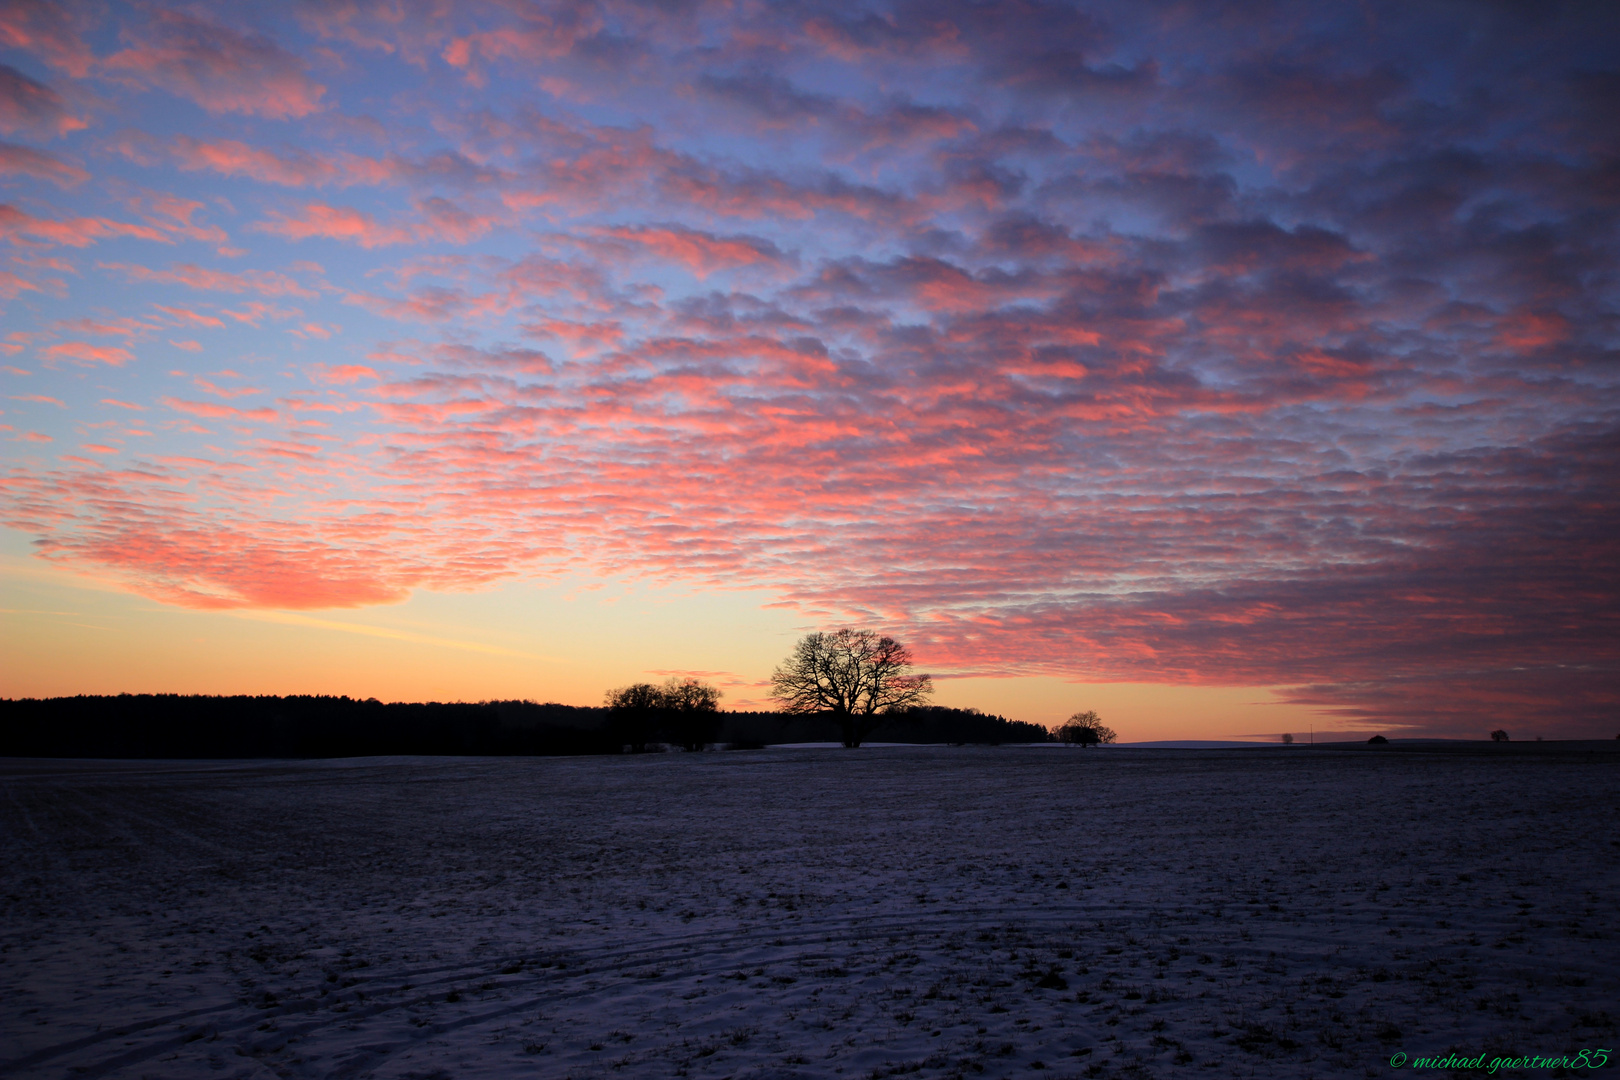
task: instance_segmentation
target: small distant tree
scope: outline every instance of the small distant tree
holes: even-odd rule
[[[1490,737],[1493,742],[1505,742],[1510,741],[1508,733],[1502,729],[1497,729],[1490,732]]]
[[[604,703],[609,713],[607,727],[610,734],[622,745],[629,745],[632,753],[643,753],[659,726],[665,706],[663,689],[649,683],[636,683],[610,691],[606,694]]]
[[[661,687],[665,724],[674,741],[689,751],[700,751],[717,736],[721,721],[718,705],[722,692],[717,688],[693,678],[680,679],[671,678]]]
[[[1294,744],[1294,737],[1288,733],[1284,733],[1281,737],[1282,744],[1289,745]]]
[[[661,686],[645,683],[638,683],[607,692],[605,703],[609,711],[608,730],[623,745],[628,745],[633,753],[642,753],[654,738],[662,736],[690,751],[699,751],[716,737],[720,723],[718,708],[721,691],[694,678],[670,678]]]
[[[1099,714],[1090,710],[1074,714],[1058,727],[1056,733],[1058,740],[1067,745],[1078,745],[1084,747],[1110,743],[1116,740],[1116,733],[1102,723]]]
[[[894,639],[868,630],[843,629],[833,632],[815,632],[798,641],[792,653],[772,674],[772,696],[786,713],[799,715],[826,714],[839,724],[844,747],[859,747],[863,739],[889,714],[923,704],[933,693],[930,676],[912,673],[913,662],[909,650]]]

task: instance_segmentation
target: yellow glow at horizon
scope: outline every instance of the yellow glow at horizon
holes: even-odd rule
[[[725,690],[725,708],[769,708],[766,680],[800,635],[811,629],[800,612],[770,607],[774,594],[663,589],[612,582],[513,583],[475,594],[418,593],[397,606],[313,612],[247,610],[200,611],[164,606],[103,581],[33,558],[18,534],[9,533],[0,550],[0,698],[121,693],[330,694],[389,701],[525,699],[596,706],[608,688],[676,673],[696,673]],[[1283,703],[1267,688],[1076,682],[1054,677],[945,678],[937,679],[935,701],[1049,726],[1082,709],[1096,709],[1124,741],[1228,738],[1289,730],[1303,743],[1307,730],[1357,726]]]

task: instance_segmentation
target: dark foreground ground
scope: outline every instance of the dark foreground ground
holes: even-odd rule
[[[0,761],[0,1075],[24,1077],[393,1077],[1386,1076],[1393,1055],[1567,1055],[1615,1044],[1620,997],[1620,770],[1613,755],[1497,755],[912,747],[566,759],[398,759],[230,763]],[[1548,1069],[1498,1070],[1496,1075],[1550,1076]]]

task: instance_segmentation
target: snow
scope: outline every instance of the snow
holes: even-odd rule
[[[1208,1076],[1311,1077],[1385,1075],[1391,1053],[1563,1053],[1616,1042],[1619,773],[1608,759],[1289,751],[1067,750],[1030,754],[1019,748],[869,747],[568,759],[367,759],[315,762],[0,762],[3,891],[0,945],[0,1075],[23,1077],[559,1077]]]

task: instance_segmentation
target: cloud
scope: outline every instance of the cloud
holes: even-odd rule
[[[129,281],[182,284],[194,289],[235,293],[253,293],[265,296],[294,296],[313,298],[317,293],[280,272],[251,270],[237,273],[211,270],[191,264],[178,264],[167,270],[157,270],[139,265],[116,263],[97,263],[98,267],[121,272]]]
[[[266,422],[276,420],[278,415],[273,409],[265,407],[244,410],[236,407],[207,402],[198,402],[172,398],[164,398],[162,403],[171,409],[201,418],[243,420]]]
[[[70,114],[60,95],[54,90],[7,65],[0,63],[0,133],[30,132],[48,136],[59,136],[84,127],[84,122]]]
[[[209,171],[227,176],[244,176],[263,182],[295,187],[314,186],[331,182],[340,175],[340,170],[324,157],[305,151],[296,150],[280,153],[235,140],[218,140],[207,142],[182,135],[175,137],[172,147],[174,158],[181,169],[188,172]]]
[[[64,187],[72,187],[88,179],[89,174],[76,166],[71,165],[41,151],[14,144],[0,142],[0,174],[28,175],[47,180]]]
[[[153,303],[153,307],[169,316],[181,325],[193,325],[214,328],[221,328],[225,326],[224,322],[216,317],[197,312],[188,308],[174,307]]]
[[[256,226],[262,231],[295,240],[301,240],[314,237],[352,241],[365,249],[411,242],[416,237],[409,229],[379,225],[372,216],[352,208],[331,206],[319,203],[305,205],[297,216],[272,212],[270,220]]]
[[[31,53],[76,78],[84,78],[89,71],[93,58],[90,50],[82,39],[79,20],[84,13],[70,6],[46,0],[9,0],[0,10],[0,45],[10,48]]]
[[[679,265],[699,278],[705,278],[715,272],[754,265],[786,263],[788,259],[773,243],[760,237],[743,235],[720,236],[676,225],[603,228],[593,230],[594,235],[616,241],[626,247]]]
[[[262,35],[243,34],[197,16],[168,9],[156,9],[147,23],[133,32],[134,45],[105,57],[100,67],[113,76],[156,87],[188,99],[211,114],[234,112],[281,120],[305,117],[317,111],[326,89],[305,75],[305,63]]]
[[[100,346],[79,342],[65,342],[47,346],[39,350],[41,355],[48,361],[59,359],[67,359],[83,364],[103,364],[111,366],[121,366],[133,360],[135,356],[126,349],[114,346]]]
[[[179,134],[168,147],[169,155],[182,171],[246,177],[257,181],[291,187],[305,187],[401,184],[422,188],[476,188],[509,180],[507,172],[474,161],[454,150],[440,150],[414,159],[396,154],[373,157],[346,152],[318,153],[295,147],[266,148],[237,140],[203,140]],[[154,162],[155,149],[150,139],[127,137],[116,143],[117,149],[132,160],[149,163]]]
[[[377,372],[371,366],[352,364],[322,368],[319,376],[323,381],[335,384],[351,384],[361,379],[379,379]]]
[[[48,547],[41,553],[48,559],[77,555],[123,575],[135,591],[176,606],[205,610],[226,610],[246,607],[291,610],[364,606],[401,602],[409,592],[377,580],[351,553],[319,544],[298,543],[290,537],[278,544],[232,534],[229,530],[186,528],[184,519],[163,532],[146,529],[102,533],[79,549]]]
[[[170,237],[160,229],[98,217],[81,217],[65,219],[49,219],[37,217],[9,204],[0,203],[0,237],[27,244],[85,247],[104,239],[126,236],[163,243],[172,243]]]
[[[387,225],[378,223],[372,215],[349,207],[336,207],[321,203],[306,204],[296,215],[271,211],[270,219],[255,226],[258,230],[294,240],[321,238],[347,241],[366,249],[436,239],[456,244],[465,244],[484,235],[500,221],[499,217],[470,213],[446,199],[433,197],[422,201],[416,208],[418,219],[403,224]]]
[[[40,286],[31,281],[6,271],[0,271],[0,299],[14,299],[25,291],[40,291]]]

